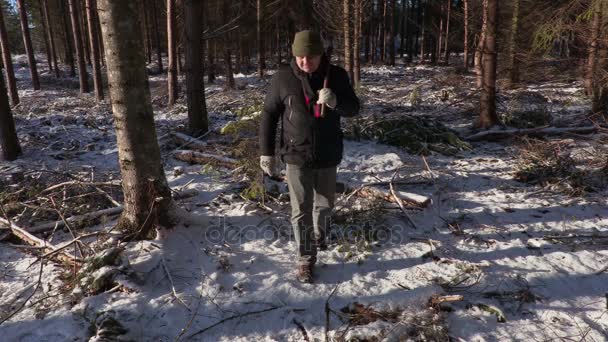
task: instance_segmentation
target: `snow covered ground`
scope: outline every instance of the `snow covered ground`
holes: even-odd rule
[[[129,243],[123,256],[139,278],[130,291],[113,291],[82,298],[61,290],[68,270],[50,262],[43,265],[41,286],[22,311],[0,326],[0,336],[7,341],[86,341],[91,335],[90,327],[109,314],[127,329],[124,340],[149,341],[191,340],[196,341],[324,341],[326,336],[339,341],[453,340],[458,341],[544,341],[564,340],[603,341],[608,340],[608,251],[606,247],[608,228],[607,191],[574,197],[513,180],[518,153],[510,143],[475,143],[472,150],[449,157],[437,154],[426,157],[428,170],[422,159],[399,148],[368,141],[347,141],[338,179],[353,189],[366,182],[389,181],[397,169],[411,184],[399,185],[399,189],[432,197],[432,206],[408,212],[416,228],[397,209],[387,204],[384,209],[357,215],[348,230],[337,224],[329,250],[320,253],[314,285],[298,283],[293,276],[295,249],[291,237],[288,203],[272,206],[272,214],[237,196],[234,175],[226,170],[210,170],[171,159],[164,149],[168,181],[175,190],[197,189],[198,195],[178,202],[186,212],[183,224],[169,231],[161,231],[155,240]],[[26,170],[79,171],[118,177],[117,156],[109,104],[95,105],[92,96],[78,97],[77,89],[45,88],[37,92],[28,90],[26,69],[17,68],[23,107],[17,110],[17,128],[24,147],[24,156],[15,162],[0,164],[1,171],[16,166]],[[361,92],[364,105],[363,115],[395,113],[430,116],[463,133],[470,131],[477,99],[470,75],[458,84],[449,83],[450,67],[365,67]],[[32,291],[41,271],[35,255],[18,246],[0,242],[0,319],[17,308]],[[546,106],[556,120],[569,121],[580,117],[589,106],[578,83],[560,83],[531,86],[501,93],[503,110],[522,94],[539,93],[548,99]],[[213,128],[235,118],[234,111],[260,97],[268,80],[258,81],[252,74],[235,78],[242,89],[224,95],[221,90],[221,78],[206,90]],[[186,124],[186,113],[182,104],[167,112],[163,105],[164,76],[150,77],[161,145],[166,143],[167,133]],[[382,225],[377,241],[367,242],[359,234],[370,224]],[[463,295],[462,300],[433,307],[428,301],[441,295]],[[344,213],[359,203],[342,195],[337,201],[337,211]],[[66,232],[55,234],[53,244],[68,239]],[[352,318],[366,308],[368,322]],[[418,89],[420,103],[411,104],[413,89]],[[111,227],[112,220],[87,230]],[[175,165],[185,168],[182,174],[173,173]],[[574,145],[584,146],[585,140],[575,138]],[[598,133],[592,138],[605,140],[607,136]],[[450,98],[442,101],[442,89]]]

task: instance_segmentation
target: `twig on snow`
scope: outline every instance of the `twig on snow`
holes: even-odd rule
[[[339,286],[342,283],[338,283],[334,288],[326,300],[325,305],[325,332],[324,330],[325,336],[325,342],[329,342],[329,337],[330,319],[329,317],[331,310],[329,303],[330,300],[337,290]]]
[[[43,273],[44,262],[41,262],[39,274],[38,279],[36,286],[34,290],[19,307],[6,317],[1,320],[0,321],[0,325],[10,319],[23,309],[27,303],[33,296],[37,291],[39,288],[41,284],[42,273]]]
[[[208,327],[205,328],[195,333],[188,336],[187,338],[190,339],[195,336],[207,331],[227,321],[248,316],[271,311],[281,308],[279,307],[273,307],[265,309],[249,312],[243,314],[239,314],[228,317],[217,322]]]
[[[166,264],[164,257],[162,255],[160,256],[161,260],[161,266],[162,264],[164,270],[167,275],[170,282],[173,295],[187,310],[191,312],[192,311],[188,306],[178,295],[174,285],[173,279],[169,270]]]

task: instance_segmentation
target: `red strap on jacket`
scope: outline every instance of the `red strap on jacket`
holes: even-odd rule
[[[314,108],[314,117],[316,118],[320,118],[321,116],[320,109],[320,105],[315,103]],[[307,94],[304,94],[307,107],[310,103],[310,98],[305,95]]]

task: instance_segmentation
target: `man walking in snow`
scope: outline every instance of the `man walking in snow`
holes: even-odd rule
[[[311,283],[313,278],[313,268],[316,261],[317,249],[323,250],[327,249],[326,234],[335,198],[337,165],[341,162],[343,150],[343,136],[340,126],[340,117],[352,117],[359,113],[359,101],[350,83],[347,73],[343,68],[331,64],[323,51],[321,36],[315,31],[303,31],[296,33],[292,47],[294,57],[289,66],[282,66],[272,79],[269,91],[266,96],[259,135],[261,152],[260,165],[263,171],[270,176],[278,174],[275,152],[275,140],[279,121],[281,122],[280,157],[286,164],[286,175],[289,189],[292,212],[291,219],[298,251],[297,272],[296,276],[299,281]]]

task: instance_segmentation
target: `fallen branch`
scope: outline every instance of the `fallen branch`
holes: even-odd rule
[[[232,158],[206,153],[187,150],[178,150],[173,152],[173,157],[178,160],[187,162],[191,163],[206,164],[218,164],[222,166],[229,167],[231,168],[236,166],[237,160]]]
[[[416,208],[427,207],[433,201],[428,197],[403,191],[393,190],[395,191],[388,191],[382,188],[373,186],[359,188],[356,194],[350,194],[349,198],[354,195],[365,198],[380,198],[393,203],[404,205],[404,208],[410,209],[402,203],[404,202],[411,204]],[[389,187],[394,187],[394,183],[388,182]],[[401,200],[398,203],[397,199]]]
[[[124,208],[121,206],[118,207],[110,208],[88,213],[82,215],[72,216],[63,220],[56,221],[43,224],[33,227],[28,232],[35,233],[40,233],[55,229],[56,227],[60,228],[64,226],[66,222],[70,224],[72,223],[85,221],[90,220],[103,216],[111,216],[120,214]]]
[[[196,150],[202,151],[206,150],[209,146],[209,144],[208,143],[182,133],[176,132],[172,132],[171,135],[181,144],[179,148],[180,149],[184,148],[184,147],[188,146]]]
[[[243,314],[239,314],[231,316],[221,320],[218,322],[193,334],[188,336],[188,340],[195,336],[200,334],[213,328],[214,327],[219,325],[227,321],[252,315],[266,312],[278,309],[281,307],[271,307],[271,308],[260,310],[249,312]]]
[[[58,260],[74,264],[78,264],[82,263],[82,260],[69,254],[63,252],[55,246],[46,241],[35,236],[31,234],[27,231],[19,227],[10,221],[6,219],[0,217],[0,224],[4,225],[10,228],[13,234],[14,235],[25,242],[33,246],[39,247],[43,247],[43,249],[46,253],[53,252],[58,253],[57,258]],[[4,210],[0,207],[0,208],[5,216]]]
[[[120,180],[116,181],[102,182],[86,182],[78,180],[71,180],[73,181],[68,181],[53,185],[43,190],[42,193],[48,192],[64,186],[73,185],[85,185],[97,187],[100,186],[118,186],[122,185]]]
[[[432,296],[429,301],[430,306],[436,306],[442,303],[446,302],[450,302],[463,301],[465,296],[461,295],[447,295],[445,296]]]
[[[85,221],[95,219],[102,216],[112,216],[117,215],[121,213],[123,209],[122,205],[116,207],[104,209],[98,211],[87,213],[82,215],[72,216],[64,220],[60,220],[39,225],[27,230],[31,233],[40,233],[55,229],[56,228],[60,228],[64,226],[66,222],[69,224],[77,222]],[[181,199],[194,196],[199,193],[195,188],[186,190],[174,193],[173,199]]]
[[[407,212],[405,208],[401,199],[397,195],[394,189],[393,182],[389,183],[390,189],[390,191],[395,201],[399,206],[401,210],[406,217],[410,223],[414,228],[415,229],[417,229],[417,227]],[[398,171],[397,171],[393,174],[392,178],[393,180],[396,175]]]
[[[544,127],[524,129],[489,130],[476,133],[465,138],[465,140],[472,141],[478,141],[485,140],[492,141],[510,138],[516,136],[520,136],[524,135],[531,136],[559,135],[564,134],[591,134],[597,132],[598,127],[594,126],[589,126],[585,127]]]

